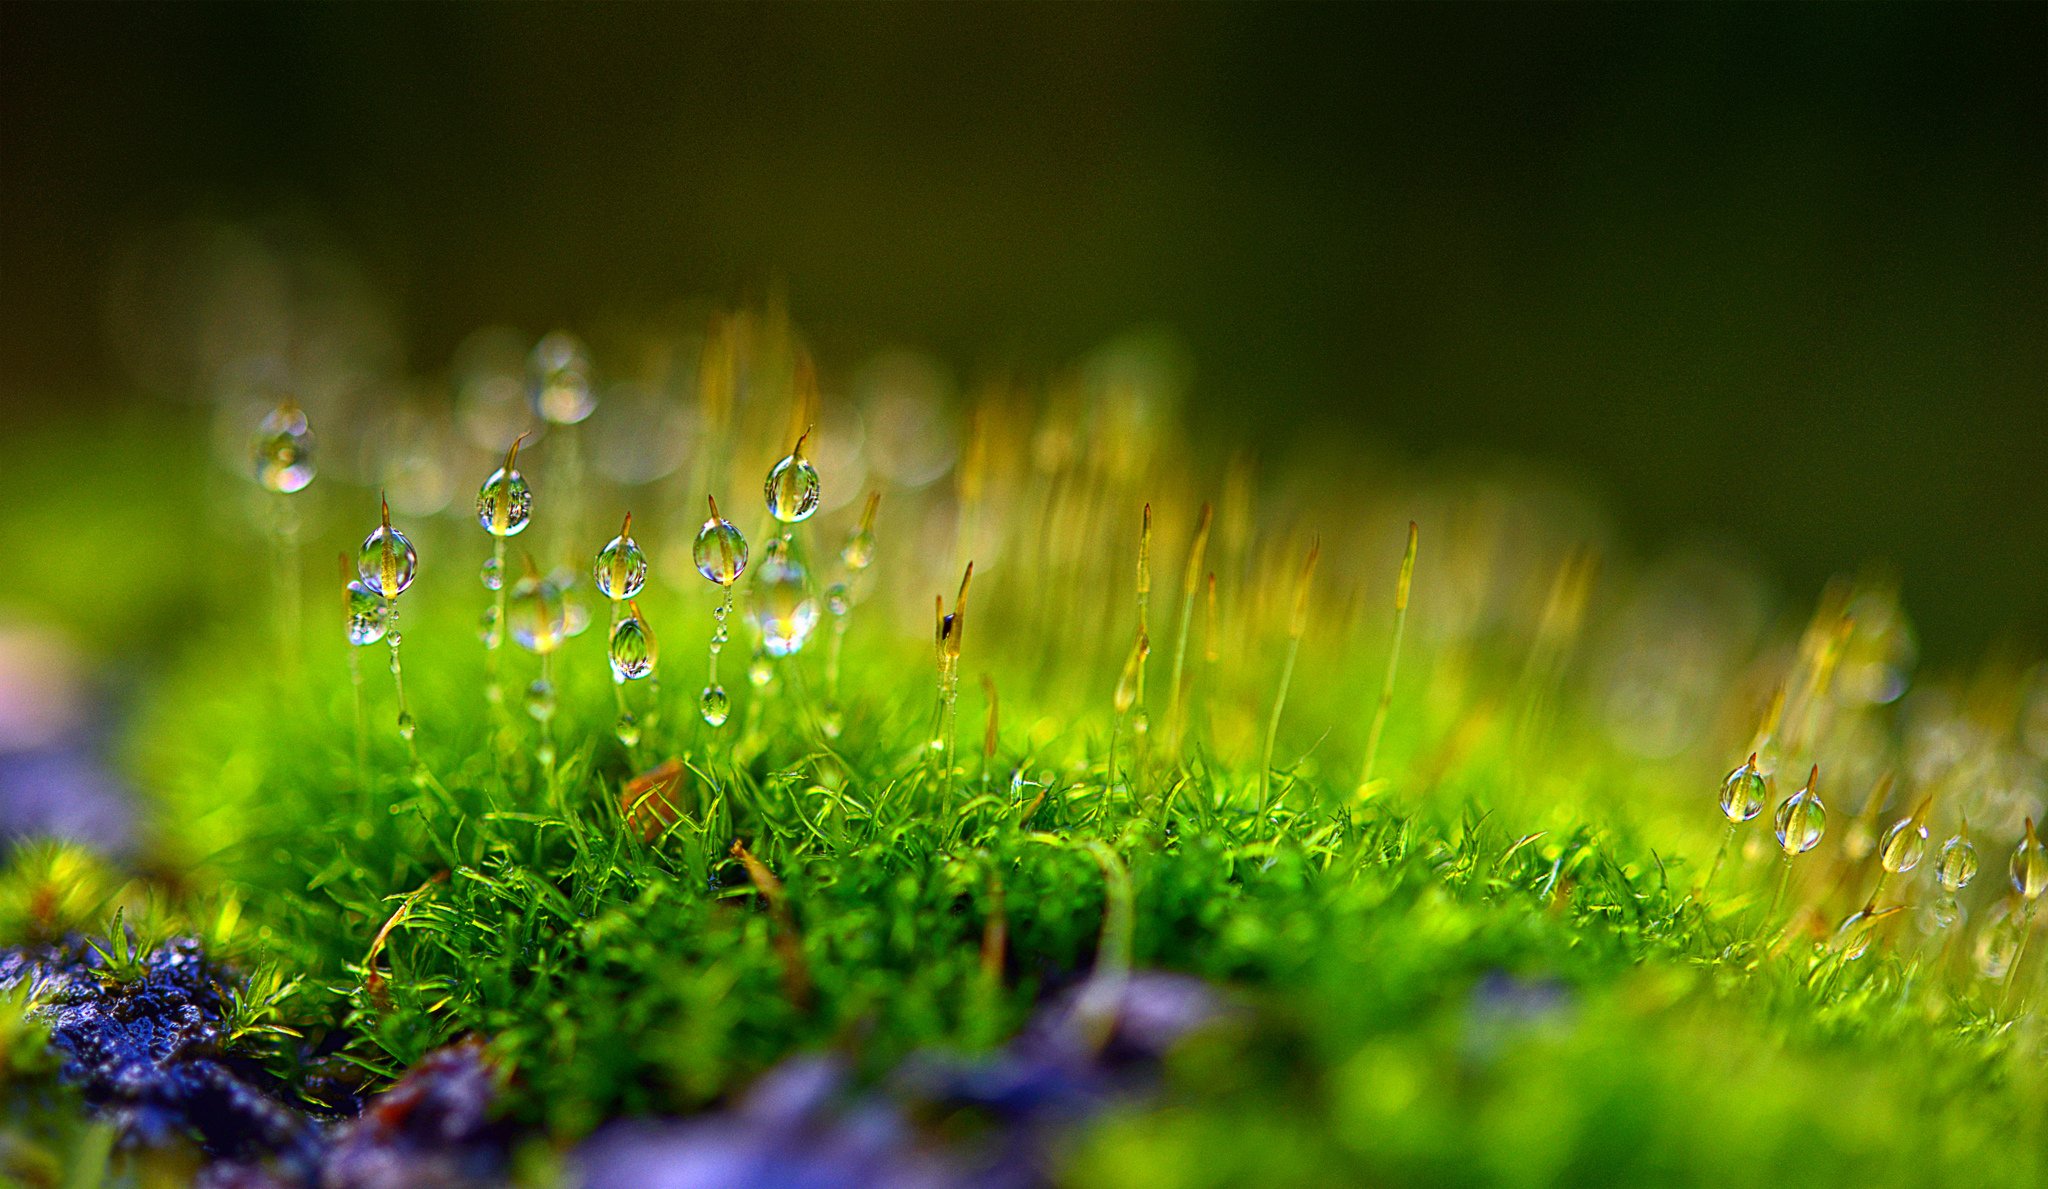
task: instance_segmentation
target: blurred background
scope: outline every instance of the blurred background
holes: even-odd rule
[[[962,377],[1049,371],[1134,328],[1175,335],[1192,367],[1187,409],[1199,440],[1251,443],[1275,457],[1333,441],[1336,490],[1347,461],[1515,458],[1604,502],[1623,543],[1647,554],[1699,539],[1733,542],[1802,602],[1830,575],[1878,564],[1897,571],[1928,662],[1963,664],[2002,642],[2048,637],[2048,7],[977,7],[49,6],[6,3],[0,23],[0,423],[66,434],[188,397],[196,379],[162,338],[211,334],[202,295],[324,311],[362,367],[440,374],[477,326],[592,328],[696,297],[730,303],[782,292],[828,373],[890,343],[930,352]],[[247,248],[296,260],[295,272],[235,271]]]

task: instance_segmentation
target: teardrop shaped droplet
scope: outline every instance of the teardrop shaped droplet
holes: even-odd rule
[[[761,634],[763,649],[772,657],[782,657],[800,652],[819,621],[818,605],[808,592],[808,573],[785,542],[778,540],[770,544],[756,573],[752,617]]]
[[[2013,887],[2028,903],[2037,900],[2048,891],[2048,847],[2037,836],[2033,820],[2026,819],[2024,838],[2015,850],[2010,862],[2010,879]]]
[[[1959,834],[1952,837],[1944,844],[1937,869],[1937,879],[1942,888],[1950,892],[1961,891],[1973,880],[1978,870],[1978,861],[1973,845],[1963,836]]]
[[[827,611],[835,617],[844,617],[850,610],[850,595],[846,583],[834,583],[825,591],[825,602]]]
[[[1719,808],[1730,823],[1746,822],[1755,818],[1765,806],[1768,795],[1767,780],[1755,765],[1755,756],[1731,771],[1724,780],[1719,796]]]
[[[569,333],[557,331],[546,336],[534,348],[529,360],[532,407],[539,416],[556,425],[575,424],[587,419],[596,408],[590,362],[583,344]]]
[[[258,425],[252,448],[255,477],[260,484],[270,491],[285,494],[295,493],[307,487],[315,476],[314,439],[303,411],[294,402],[286,401],[267,414]]]
[[[530,522],[532,495],[528,482],[518,470],[501,467],[492,473],[479,490],[476,507],[478,521],[486,532],[499,537],[511,537],[523,532]]]
[[[553,717],[556,710],[556,695],[552,683],[544,680],[536,680],[529,685],[526,695],[525,702],[527,713],[536,720],[544,722]]]
[[[645,678],[653,672],[657,657],[656,644],[653,636],[642,619],[636,614],[619,621],[610,634],[609,657],[614,680],[620,683]]]
[[[358,579],[347,584],[348,600],[347,637],[351,644],[360,647],[376,643],[384,637],[388,623],[388,608],[385,600]]]
[[[509,627],[513,640],[521,647],[536,654],[554,652],[568,636],[564,606],[559,592],[553,584],[535,574],[530,573],[517,581],[512,588],[508,610]]]
[[[501,589],[503,582],[503,576],[501,564],[496,557],[485,559],[480,569],[480,579],[483,586],[488,590],[495,591]]]
[[[801,439],[792,453],[776,463],[769,473],[765,485],[766,505],[772,517],[784,523],[796,523],[810,518],[818,509],[821,497],[821,480],[815,468],[803,454]]]
[[[637,746],[641,737],[640,727],[636,718],[629,711],[619,716],[615,729],[616,735],[624,746],[630,749]]]
[[[1927,829],[1915,816],[1899,820],[1887,829],[1879,844],[1879,862],[1885,871],[1895,874],[1901,874],[1913,870],[1923,858],[1928,835]]]
[[[1788,856],[1806,853],[1818,844],[1824,832],[1826,819],[1826,809],[1810,784],[1795,793],[1779,806],[1774,819],[1775,834],[1780,846]]]
[[[608,598],[616,601],[635,598],[644,585],[648,567],[644,553],[631,536],[623,531],[598,552],[594,568],[594,581],[599,592]],[[626,524],[630,528],[630,516]]]
[[[372,591],[386,597],[397,597],[411,585],[417,571],[417,552],[404,533],[384,523],[367,535],[357,553],[357,567],[360,578]]]
[[[729,714],[729,698],[722,686],[712,685],[706,687],[700,696],[700,712],[703,719],[708,725],[714,728],[720,727],[727,721]]]
[[[874,533],[864,528],[855,530],[848,538],[841,552],[841,560],[850,572],[859,573],[869,567],[874,559],[876,544]]]
[[[692,555],[695,566],[706,579],[722,586],[732,585],[746,569],[748,562],[748,545],[739,529],[730,522],[717,515],[714,502],[712,516],[703,523],[693,543]]]

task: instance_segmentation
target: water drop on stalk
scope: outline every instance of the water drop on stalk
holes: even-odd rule
[[[718,680],[719,655],[727,638],[726,623],[732,607],[734,585],[748,566],[748,546],[740,530],[720,515],[714,497],[708,497],[710,516],[702,525],[693,543],[693,561],[700,574],[721,588],[721,600],[715,612],[714,629],[709,643],[707,683],[700,697],[700,712],[704,721],[714,729],[722,726],[729,716],[729,700]]]
[[[315,441],[304,413],[294,402],[288,400],[281,403],[263,418],[259,424],[252,445],[252,455],[255,478],[267,490],[282,494],[296,493],[310,484],[316,474]]]
[[[1755,818],[1763,810],[1768,794],[1767,780],[1756,765],[1757,757],[1753,752],[1749,759],[1728,774],[1721,787],[1719,797],[1720,810],[1731,824],[1746,822]]]
[[[1910,872],[1918,865],[1924,856],[1928,833],[1925,823],[1927,813],[1931,805],[1931,798],[1924,798],[1910,814],[1892,824],[1881,838],[1878,849],[1880,865],[1885,872],[1895,874]]]
[[[1937,881],[1944,890],[1951,893],[1962,890],[1973,880],[1978,870],[1978,861],[1974,847],[1963,834],[1959,833],[1947,840],[1943,847],[1937,867]]]
[[[600,593],[615,602],[634,598],[645,583],[648,566],[644,553],[630,535],[632,516],[627,512],[619,534],[599,551],[594,566],[594,581]]]
[[[2025,824],[2024,837],[2011,858],[2009,872],[2011,885],[2029,906],[2048,891],[2048,845],[2044,845],[2037,836],[2033,820],[2028,817]]]
[[[1818,773],[1816,766],[1806,786],[1795,793],[1779,806],[1774,818],[1774,832],[1781,848],[1788,858],[1812,850],[1822,838],[1826,822],[1826,810],[1813,786]]]
[[[503,566],[501,560],[494,556],[482,563],[479,574],[482,585],[488,590],[495,592],[503,588]]]
[[[803,444],[808,435],[807,429],[788,455],[772,467],[765,484],[765,497],[768,511],[776,520],[786,523],[796,523],[810,518],[818,509],[821,498],[821,482],[818,472],[803,453]]]
[[[768,544],[756,573],[753,618],[761,634],[763,647],[770,656],[778,658],[795,654],[803,648],[820,619],[817,604],[809,592],[809,574],[786,541],[779,539]]]
[[[611,632],[609,644],[609,659],[615,682],[621,683],[648,677],[654,670],[657,658],[657,646],[654,638],[635,604],[628,616],[620,620]]]
[[[522,433],[512,444],[503,465],[487,478],[479,490],[476,507],[479,525],[494,537],[504,538],[517,535],[525,530],[531,519],[532,495],[529,483],[516,467],[517,455],[524,437]]]
[[[417,553],[407,536],[390,525],[388,504],[384,507],[382,524],[365,537],[357,553],[357,566],[359,577],[374,592],[388,599],[399,597],[411,584],[417,571]]]
[[[347,608],[346,635],[350,644],[359,647],[367,646],[378,642],[384,638],[388,624],[388,611],[386,601],[362,581],[352,580],[346,584]]]
[[[714,684],[705,688],[700,697],[700,715],[709,726],[716,728],[723,725],[729,717],[729,698],[722,686]]]

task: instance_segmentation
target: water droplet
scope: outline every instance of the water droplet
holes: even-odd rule
[[[388,623],[388,608],[384,599],[359,580],[347,583],[348,601],[347,638],[351,644],[359,647],[376,643],[384,637]]]
[[[1859,910],[1844,920],[1838,929],[1835,938],[1835,943],[1845,959],[1852,961],[1861,958],[1875,937],[1876,925],[1880,917],[1867,910]]]
[[[622,744],[628,748],[637,747],[642,734],[638,723],[631,712],[620,714],[616,726],[616,734]]]
[[[712,516],[703,523],[694,541],[692,552],[695,566],[706,579],[720,585],[728,586],[735,582],[746,569],[748,562],[748,545],[737,527],[717,515],[714,503]]]
[[[856,573],[863,571],[871,565],[875,555],[876,543],[873,533],[865,529],[857,529],[848,538],[841,552],[841,559],[849,571]]]
[[[1945,892],[1934,899],[1928,909],[1927,915],[1928,923],[1938,930],[1953,927],[1961,916],[1961,910],[1954,896]]]
[[[255,475],[260,485],[273,492],[289,494],[303,490],[315,477],[314,440],[304,413],[292,402],[287,401],[274,408],[259,424],[252,446]]]
[[[1943,846],[1937,869],[1937,878],[1941,887],[1950,892],[1960,891],[1973,880],[1978,870],[1978,861],[1973,845],[1960,834],[1950,838]]]
[[[2011,858],[2009,873],[2012,886],[2028,902],[2039,899],[2044,893],[2048,893],[2048,847],[2037,837],[2033,821],[2030,817],[2026,821],[2024,837]]]
[[[417,570],[417,553],[410,541],[403,533],[384,523],[367,535],[358,551],[357,568],[362,581],[373,591],[387,597],[395,597],[403,593],[412,583]]]
[[[757,650],[751,659],[748,671],[749,683],[758,688],[766,688],[774,679],[774,670],[764,650]]]
[[[609,647],[610,664],[615,681],[620,683],[645,678],[653,672],[657,657],[657,648],[655,639],[643,620],[637,613],[619,621],[611,633]]]
[[[762,636],[762,645],[769,655],[777,657],[792,655],[803,648],[819,620],[818,604],[808,593],[808,573],[787,544],[779,540],[770,544],[756,573],[752,617]]]
[[[1879,845],[1879,861],[1885,871],[1897,874],[1909,872],[1917,866],[1923,857],[1929,832],[1917,817],[1908,817],[1895,822],[1884,834]]]
[[[847,585],[843,583],[835,583],[826,590],[825,597],[827,611],[835,617],[844,617],[850,611],[850,597]]]
[[[487,590],[496,591],[502,587],[503,579],[502,568],[497,558],[493,557],[485,560],[480,569],[480,579],[483,585]]]
[[[588,355],[582,343],[572,335],[559,331],[545,336],[534,349],[529,360],[531,399],[535,412],[549,422],[560,425],[579,423],[589,417],[596,405]]]
[[[600,593],[611,600],[622,600],[635,597],[644,585],[648,567],[644,553],[633,539],[623,531],[597,554],[594,570],[594,581]],[[626,523],[630,528],[630,515]]]
[[[1979,974],[1988,981],[2005,977],[2020,952],[2023,932],[2008,904],[2001,903],[1979,931],[1975,946],[1975,958]]]
[[[536,720],[544,722],[553,717],[556,710],[556,697],[553,685],[546,680],[536,680],[529,685],[525,700],[527,712]]]
[[[548,653],[556,650],[568,636],[564,606],[560,593],[552,582],[530,573],[517,581],[512,588],[508,612],[510,632],[514,641],[532,653]]]
[[[485,531],[499,537],[511,537],[523,532],[530,522],[532,499],[529,483],[518,470],[501,467],[490,475],[479,490],[476,507],[478,521]]]
[[[818,472],[802,452],[802,441],[800,440],[792,453],[776,463],[769,473],[765,485],[766,505],[772,517],[784,523],[796,523],[810,518],[820,506],[821,484]]]
[[[1826,813],[1825,808],[1810,784],[1796,792],[1779,806],[1774,818],[1775,834],[1780,846],[1788,856],[1806,853],[1819,843],[1825,829]]]
[[[401,712],[397,719],[397,726],[398,732],[402,738],[408,741],[414,739],[416,732],[416,723],[414,717],[408,712]]]
[[[729,715],[729,697],[721,685],[711,685],[704,689],[700,697],[700,712],[704,721],[713,728],[721,726],[726,722]]]
[[[502,635],[498,609],[493,605],[485,608],[480,618],[479,635],[483,642],[490,648],[498,647],[502,639]]]
[[[570,638],[578,637],[588,629],[592,621],[591,613],[581,602],[568,598],[565,592],[562,596],[564,635]],[[565,587],[557,586],[558,591],[566,591]]]
[[[1755,756],[1730,772],[1721,786],[1719,800],[1720,810],[1731,823],[1747,822],[1757,817],[1766,803],[1768,795],[1767,780],[1755,765]]]

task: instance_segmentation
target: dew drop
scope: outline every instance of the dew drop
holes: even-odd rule
[[[548,580],[530,573],[517,581],[512,588],[508,611],[509,627],[513,640],[521,647],[533,653],[550,653],[559,648],[568,635],[564,604],[558,589]]]
[[[493,605],[485,608],[480,618],[479,635],[482,641],[489,647],[494,649],[498,647],[502,640],[502,631],[497,607]]]
[[[532,406],[536,413],[549,422],[560,425],[575,424],[587,419],[595,408],[590,362],[583,344],[572,335],[558,331],[545,336],[532,351],[529,361]]]
[[[1853,961],[1863,956],[1874,938],[1878,919],[1869,910],[1859,910],[1844,920],[1836,932],[1835,941],[1845,959]]]
[[[532,501],[531,488],[519,470],[501,467],[490,475],[479,490],[476,507],[479,524],[486,532],[499,537],[511,537],[523,532],[530,522]]]
[[[654,670],[657,657],[656,640],[637,613],[620,621],[611,632],[609,646],[610,665],[615,682],[621,683],[648,677]]]
[[[1824,806],[1810,784],[1800,789],[1779,806],[1774,818],[1775,834],[1780,846],[1788,856],[1806,853],[1818,844],[1825,830],[1826,812]]]
[[[637,746],[641,738],[641,732],[637,719],[628,711],[620,715],[615,728],[617,736],[624,747],[632,748]]]
[[[1879,844],[1879,862],[1885,871],[1896,874],[1911,872],[1923,858],[1928,837],[1928,831],[1915,816],[1899,820],[1886,830]]]
[[[700,712],[703,719],[708,725],[714,728],[720,727],[727,721],[729,714],[729,697],[721,685],[710,685],[703,690],[700,699]]]
[[[265,416],[259,424],[252,446],[255,475],[260,485],[273,492],[288,494],[303,490],[315,478],[314,439],[304,412],[288,400],[278,406]]]
[[[826,610],[835,617],[844,617],[850,611],[850,597],[847,585],[843,583],[833,583],[825,593]]]
[[[1948,892],[1960,891],[1973,880],[1978,870],[1978,861],[1973,845],[1963,836],[1959,834],[1950,838],[1943,846],[1936,873],[1940,886]]]
[[[775,541],[765,551],[755,579],[755,598],[751,611],[756,626],[761,633],[763,647],[770,656],[781,657],[797,653],[802,649],[819,621],[818,605],[808,592],[808,573],[784,541]]]
[[[484,587],[488,590],[495,591],[501,589],[503,582],[502,568],[497,558],[493,557],[484,561],[480,570],[480,579]]]
[[[765,688],[773,682],[774,670],[764,651],[757,651],[751,659],[748,671],[749,682],[756,688]]]
[[[578,637],[588,630],[592,620],[589,610],[580,602],[569,598],[563,593],[562,599],[564,635],[570,638]],[[558,591],[566,591],[565,587],[557,586]]]
[[[631,536],[623,531],[599,551],[594,565],[594,581],[599,592],[608,598],[617,601],[635,597],[643,587],[646,578],[648,566],[644,553]],[[626,525],[630,528],[630,516]]]
[[[1954,926],[1961,916],[1961,910],[1954,896],[1945,892],[1936,896],[1928,910],[1928,921],[1935,929],[1945,929]]]
[[[772,468],[765,483],[765,495],[768,511],[776,520],[786,523],[801,522],[811,517],[818,509],[821,497],[821,484],[818,472],[803,454],[801,439],[796,448]]]
[[[403,739],[410,741],[416,736],[416,723],[414,717],[408,712],[401,712],[397,719],[397,726],[398,732]]]
[[[2044,845],[2037,836],[2033,821],[2030,817],[2026,822],[2024,837],[2011,858],[2009,872],[2012,886],[2027,902],[2035,901],[2048,891],[2048,845]]]
[[[1979,975],[1988,980],[1994,980],[2005,976],[2020,953],[2023,932],[2015,916],[2004,903],[1996,908],[1979,932],[1975,946],[1975,957]]]
[[[716,514],[714,503],[712,516],[703,523],[693,543],[693,561],[700,574],[713,583],[728,586],[737,581],[748,565],[748,545],[737,527]]]
[[[554,716],[556,709],[556,698],[554,686],[546,680],[536,680],[529,685],[525,699],[526,711],[537,721],[545,722]]]
[[[417,552],[404,533],[384,523],[367,535],[358,551],[357,566],[359,577],[374,592],[386,597],[397,597],[411,585],[417,571]]]
[[[876,545],[874,534],[868,529],[858,529],[849,536],[841,552],[841,559],[849,571],[857,573],[865,570],[874,560]]]
[[[1755,756],[1738,767],[1724,779],[1719,796],[1719,805],[1722,813],[1732,823],[1746,822],[1755,818],[1764,807],[1768,794],[1767,780],[1755,765]]]
[[[360,580],[347,583],[348,601],[347,638],[351,644],[359,647],[376,643],[384,638],[388,623],[388,609],[386,601]]]

